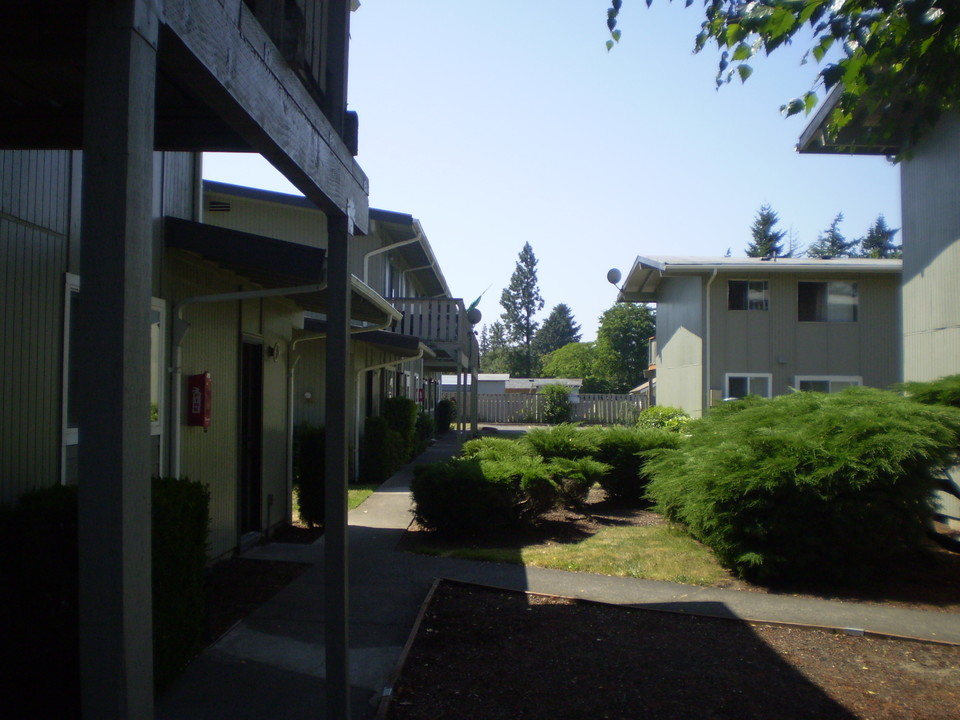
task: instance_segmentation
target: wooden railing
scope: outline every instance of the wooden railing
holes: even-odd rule
[[[415,336],[427,342],[457,343],[466,353],[469,349],[469,338],[473,335],[465,316],[465,309],[462,299],[393,298],[388,299],[395,308],[403,313],[403,318],[395,326],[395,331],[403,334]]]

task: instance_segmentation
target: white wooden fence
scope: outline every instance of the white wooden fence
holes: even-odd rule
[[[592,424],[632,424],[636,421],[638,413],[643,409],[640,396],[620,394],[581,394],[577,396],[571,396],[571,421]],[[477,395],[478,405],[478,422],[497,423],[544,423],[544,411],[546,403],[546,395],[515,393],[513,394],[481,394]],[[466,420],[470,417],[469,407],[458,413],[461,419]],[[444,397],[454,398],[454,394],[445,394]],[[471,400],[468,394],[467,403]]]

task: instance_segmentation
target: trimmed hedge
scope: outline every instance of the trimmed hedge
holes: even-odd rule
[[[382,483],[406,462],[407,447],[401,434],[392,428],[385,417],[368,417],[365,421],[363,438],[361,443],[359,476],[363,483]]]
[[[435,425],[433,417],[425,412],[419,412],[417,418],[415,432],[416,443],[414,451],[414,456],[418,456],[427,449],[435,433]]]
[[[919,404],[890,392],[866,388],[850,388],[832,395],[802,392],[770,399],[749,398],[725,403],[686,427],[689,436],[678,449],[661,451],[647,466],[653,478],[648,491],[662,513],[686,526],[693,535],[712,548],[722,563],[743,577],[767,582],[807,577],[845,577],[886,559],[919,549],[930,513],[934,469],[951,461],[960,437],[960,410]]]
[[[70,717],[79,715],[79,656],[77,486],[55,486],[25,494],[18,505],[0,507],[0,543],[17,551],[2,553],[0,568],[4,581],[0,585],[5,612],[0,617],[6,657],[15,659],[3,674],[0,710],[7,711],[6,701],[15,702],[17,711],[29,706],[34,716]],[[206,608],[205,585],[207,541],[209,530],[209,494],[205,486],[183,479],[155,478],[152,485],[154,678],[158,690],[168,685],[196,653],[202,640]]]
[[[604,432],[596,428],[582,429],[573,424],[563,423],[549,428],[532,428],[521,438],[520,443],[529,446],[533,452],[542,456],[547,459],[558,458],[577,459],[591,457],[596,453],[597,447],[596,440],[599,432]]]
[[[382,415],[386,420],[390,429],[394,430],[400,436],[402,443],[402,460],[397,469],[412,458],[416,447],[416,427],[419,407],[414,400],[404,397],[394,397],[385,400],[383,404]]]
[[[451,399],[444,399],[438,402],[436,409],[436,428],[437,434],[441,436],[447,433],[451,429],[451,425],[457,418],[457,406],[455,401]]]
[[[493,528],[513,522],[515,518],[513,490],[509,486],[490,481],[485,475],[477,458],[454,458],[445,462],[415,466],[411,485],[414,501],[414,514],[416,521],[426,528],[451,536],[468,536],[488,528]]]
[[[311,527],[319,527],[323,525],[325,517],[325,427],[302,425],[296,429],[294,447],[294,464],[295,472],[294,485],[301,521]]]

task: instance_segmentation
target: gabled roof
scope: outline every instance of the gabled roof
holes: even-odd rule
[[[887,141],[878,141],[871,137],[875,134],[870,130],[879,124],[879,119],[868,117],[862,112],[856,113],[853,120],[836,136],[829,136],[826,131],[826,126],[842,95],[843,87],[838,83],[827,96],[802,133],[796,146],[798,152],[812,154],[846,154],[895,156],[900,150],[899,144]]]
[[[812,275],[866,273],[901,273],[902,264],[901,260],[883,259],[841,258],[828,259],[812,258],[778,258],[690,257],[668,256],[648,257],[638,256],[627,275],[617,299],[622,302],[656,302],[659,285],[664,276],[707,275],[715,271],[745,275],[768,275],[778,273],[808,273]]]

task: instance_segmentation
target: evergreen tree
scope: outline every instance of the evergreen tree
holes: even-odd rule
[[[748,257],[789,256],[789,252],[784,256],[782,242],[786,232],[774,228],[779,221],[779,217],[770,206],[765,204],[760,209],[751,227],[752,241],[745,250]]]
[[[545,306],[538,287],[536,270],[537,260],[529,243],[525,243],[521,251],[508,287],[503,290],[499,304],[505,309],[501,316],[508,339],[521,347],[524,359],[521,368],[521,376],[532,377],[535,365],[532,342],[539,325],[534,319],[535,314]]]
[[[571,343],[579,342],[581,336],[580,325],[576,323],[569,307],[562,303],[555,306],[534,337],[533,345],[536,356],[541,357]]]
[[[867,258],[902,258],[901,246],[893,243],[893,238],[900,229],[890,229],[886,224],[884,217],[881,213],[871,227],[866,236],[859,240],[861,247],[861,256]]]
[[[510,347],[503,323],[496,321],[488,328],[483,328],[486,332],[486,350],[481,349],[480,370],[487,373],[510,373],[516,362],[514,357],[516,353],[515,348]]]
[[[819,235],[817,240],[807,250],[807,256],[812,257],[824,258],[837,257],[853,257],[858,240],[847,241],[838,228],[843,219],[842,212],[837,214],[829,227]]]

